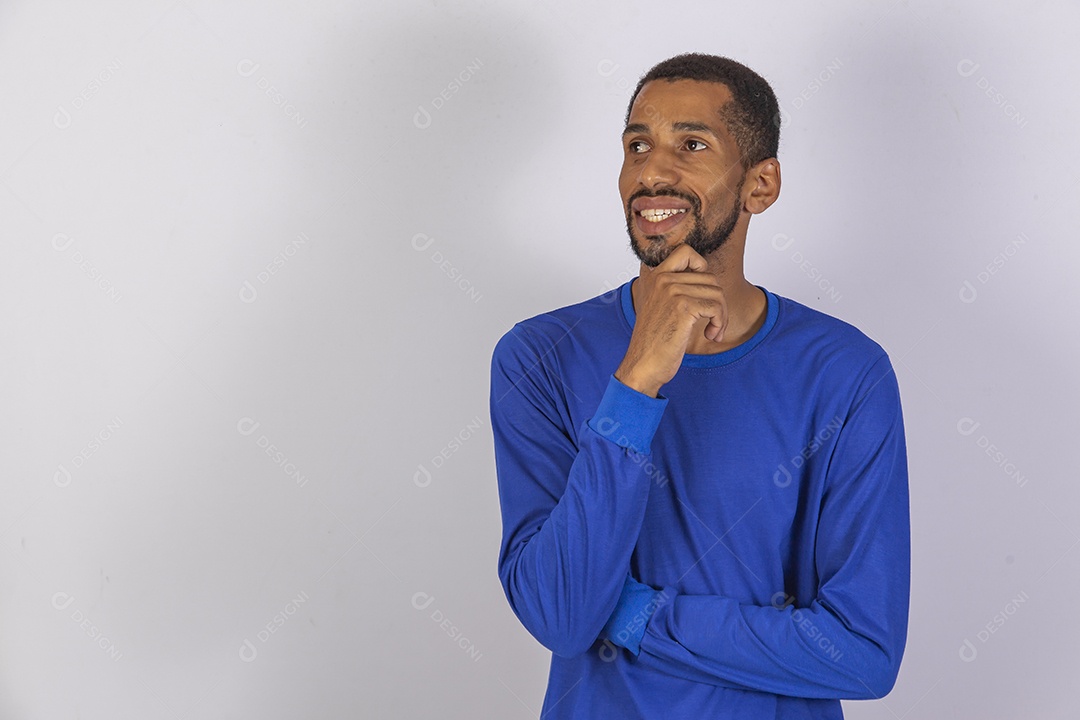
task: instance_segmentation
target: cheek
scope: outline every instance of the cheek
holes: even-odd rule
[[[639,178],[642,167],[644,163],[644,158],[639,154],[637,155],[624,153],[620,169],[620,182],[635,182]]]
[[[726,217],[730,212],[732,205],[737,201],[738,195],[731,188],[730,181],[724,176],[711,187],[705,186],[697,193],[702,205],[701,212],[704,217],[713,218]]]
[[[632,176],[622,173],[619,178],[618,185],[620,196],[624,206],[632,193],[634,192],[635,186]]]

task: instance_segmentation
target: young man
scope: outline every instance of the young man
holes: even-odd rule
[[[503,529],[498,569],[507,599],[525,628],[553,653],[542,718],[843,718],[839,699],[877,699],[892,690],[906,643],[910,571],[908,490],[904,431],[897,383],[886,351],[854,327],[748,282],[742,271],[749,217],[768,208],[780,194],[778,104],[767,82],[745,66],[725,58],[690,53],[661,62],[643,77],[631,99],[623,135],[624,161],[619,182],[632,249],[641,261],[640,276],[609,293],[523,321],[501,338],[492,356],[491,409]]]

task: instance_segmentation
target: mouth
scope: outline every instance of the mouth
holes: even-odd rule
[[[637,227],[644,235],[659,235],[669,232],[680,224],[687,214],[687,208],[668,207],[670,208],[647,208],[633,211],[634,216]]]

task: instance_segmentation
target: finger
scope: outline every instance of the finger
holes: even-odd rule
[[[675,247],[665,260],[656,267],[656,271],[680,272],[688,270],[702,272],[708,269],[707,261],[689,245],[683,243]]]
[[[680,272],[669,272],[657,278],[657,282],[665,283],[674,288],[689,286],[709,286],[720,289],[720,282],[717,276],[708,272],[702,272],[690,270],[685,270]]]
[[[706,304],[711,303],[723,305],[727,302],[722,289],[707,280],[698,282],[696,277],[693,282],[686,282],[673,283],[664,290],[668,291],[664,294],[674,300],[687,299],[693,302],[700,301]],[[682,279],[683,274],[677,276]]]
[[[707,338],[718,342],[722,341],[728,322],[728,316],[727,307],[722,295],[718,296],[714,289],[703,286],[688,286],[680,289],[681,299],[687,312],[696,318],[708,318],[708,323],[703,331]]]
[[[676,300],[676,308],[696,320],[706,318],[710,321],[706,330],[712,329],[714,333],[726,327],[727,321],[727,308],[722,295],[718,295],[715,290],[704,286],[692,286],[680,289]]]
[[[725,307],[720,315],[710,317],[709,323],[706,327],[704,333],[707,338],[718,343],[722,342],[725,334],[727,323],[727,315]]]

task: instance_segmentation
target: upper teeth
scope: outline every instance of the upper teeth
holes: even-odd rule
[[[642,217],[651,222],[658,222],[675,214],[685,212],[685,208],[679,209],[649,209],[641,210],[640,213]]]

